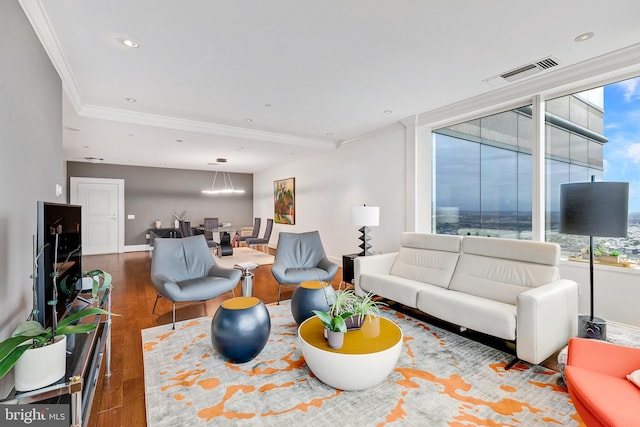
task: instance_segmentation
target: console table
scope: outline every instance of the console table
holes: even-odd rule
[[[0,400],[0,404],[30,404],[37,403],[70,404],[70,426],[85,426],[88,420],[102,362],[105,358],[105,376],[111,376],[111,316],[107,315],[105,320],[99,315],[84,317],[80,323],[92,323],[97,325],[96,329],[91,333],[69,335],[67,340],[68,352],[66,374],[62,379],[51,385],[33,391],[19,392],[13,389],[6,398]],[[90,304],[91,294],[80,293],[65,316]],[[106,289],[98,295],[99,307],[111,312],[111,288]]]
[[[181,237],[181,233],[180,233],[179,229],[173,228],[153,228],[149,230],[150,241],[149,242],[150,246],[153,246],[155,238],[177,238]]]

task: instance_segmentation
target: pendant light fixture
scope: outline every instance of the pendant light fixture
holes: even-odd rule
[[[215,171],[214,178],[210,189],[202,190],[202,194],[208,194],[212,195],[221,194],[241,194],[246,192],[242,189],[234,189],[229,172],[221,172],[224,185],[225,187],[216,189],[215,186],[216,180],[218,175],[218,171]]]

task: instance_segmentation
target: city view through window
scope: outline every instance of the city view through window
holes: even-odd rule
[[[532,128],[531,105],[523,107],[440,129],[434,131],[433,200],[433,231],[442,234],[477,235],[531,240],[532,169],[531,160]],[[618,181],[629,182],[629,213],[628,236],[624,238],[594,238],[595,253],[618,255],[623,259],[633,261],[640,260],[640,119],[640,77],[546,101],[545,194],[545,240],[561,244],[563,256],[579,256],[588,246],[588,236],[583,237],[558,233],[560,183],[589,181],[593,175],[596,181]]]

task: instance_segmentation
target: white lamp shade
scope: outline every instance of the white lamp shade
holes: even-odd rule
[[[351,217],[351,224],[357,226],[379,226],[379,207],[359,206],[352,208]]]

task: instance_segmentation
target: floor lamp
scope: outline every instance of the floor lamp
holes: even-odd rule
[[[379,207],[369,207],[365,205],[363,206],[353,207],[351,214],[351,224],[357,226],[362,226],[359,231],[363,234],[359,239],[363,242],[359,246],[363,251],[357,255],[364,256],[370,255],[368,250],[372,247],[369,242],[370,238],[369,232],[370,232],[369,226],[379,226]]]
[[[590,310],[589,316],[579,316],[579,337],[606,340],[606,322],[602,319],[594,317],[594,272],[593,268],[594,262],[593,237],[626,237],[628,224],[628,194],[629,184],[624,182],[595,182],[592,175],[591,182],[569,183],[560,185],[560,220],[559,233],[589,236]]]

